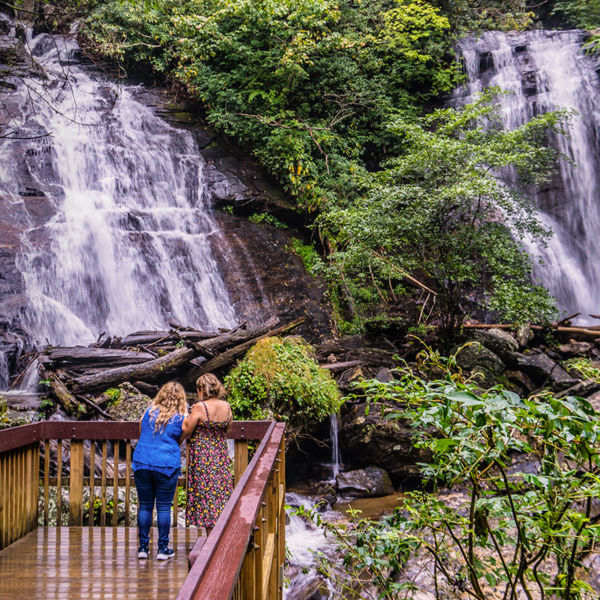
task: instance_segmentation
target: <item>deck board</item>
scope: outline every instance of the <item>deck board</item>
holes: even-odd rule
[[[175,551],[175,557],[166,561],[156,561],[157,543],[157,531],[152,529],[149,559],[137,560],[137,527],[40,527],[12,544],[0,552],[0,600],[25,600],[124,599],[165,600],[175,598],[188,572],[188,554],[198,537],[198,530],[194,528],[180,528],[171,530],[171,546]]]

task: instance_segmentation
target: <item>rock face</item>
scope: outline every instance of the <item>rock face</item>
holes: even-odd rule
[[[429,453],[414,447],[413,441],[414,431],[408,425],[398,421],[384,418],[387,413],[398,410],[397,407],[383,404],[371,404],[367,415],[365,413],[367,406],[361,403],[352,408],[346,415],[342,416],[340,432],[344,462],[358,467],[379,466],[387,471],[395,487],[413,483],[420,478],[420,468],[418,464],[430,461]]]
[[[373,497],[389,495],[394,493],[394,488],[388,474],[384,469],[377,467],[368,467],[365,469],[361,469],[340,473],[336,478],[337,489],[344,497]]]

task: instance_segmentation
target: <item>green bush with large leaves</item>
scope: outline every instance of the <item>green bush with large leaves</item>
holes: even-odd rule
[[[473,381],[465,380],[453,360],[430,355],[434,369],[445,371],[445,378],[428,382],[408,368],[401,368],[392,382],[365,381],[360,392],[372,400],[398,404],[401,409],[388,417],[409,420],[415,430],[415,445],[429,450],[433,459],[421,469],[430,489],[405,494],[394,513],[378,522],[359,520],[355,514],[350,529],[324,523],[313,514],[339,541],[351,577],[344,582],[345,589],[374,584],[381,599],[410,598],[416,584],[401,574],[407,560],[412,559],[431,575],[430,587],[436,598],[469,597],[484,600],[491,598],[590,599],[598,597],[587,580],[584,559],[596,552],[600,538],[600,512],[597,502],[600,491],[600,417],[586,400],[574,397],[558,398],[550,394],[524,399],[500,386],[482,392]],[[451,501],[441,492],[443,487],[458,490],[463,499]],[[332,565],[323,562],[322,569],[330,574]],[[354,592],[340,597],[355,598]]]

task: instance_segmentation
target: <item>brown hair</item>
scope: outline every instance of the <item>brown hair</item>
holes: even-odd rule
[[[198,393],[204,398],[217,398],[221,400],[225,398],[226,394],[225,388],[216,376],[210,373],[199,377],[196,382],[196,388]]]
[[[151,409],[151,413],[155,418],[155,433],[158,429],[164,430],[170,419],[176,414],[187,415],[187,407],[185,390],[178,382],[169,382],[161,387],[153,401]]]

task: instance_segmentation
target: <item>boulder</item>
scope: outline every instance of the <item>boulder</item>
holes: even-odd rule
[[[456,362],[458,366],[465,370],[472,370],[479,367],[493,375],[499,375],[503,373],[506,367],[503,361],[494,353],[479,342],[469,342],[456,351]]]
[[[560,345],[558,349],[565,357],[587,356],[594,347],[592,343],[581,341],[577,341],[571,340],[569,343]]]
[[[336,482],[338,490],[341,494],[347,497],[372,497],[389,495],[394,493],[394,488],[388,474],[384,469],[377,467],[368,467],[365,469],[361,469],[340,473],[336,478]]]
[[[367,404],[361,403],[356,405],[341,418],[340,436],[341,450],[345,464],[351,464],[357,467],[367,467],[374,464],[386,470],[390,476],[393,483],[397,486],[420,479],[420,468],[418,464],[429,462],[431,458],[430,452],[414,447],[413,440],[415,432],[406,422],[384,418],[389,412],[399,410],[396,406],[380,403],[370,405],[368,414],[366,414]]]
[[[505,364],[509,365],[514,363],[520,346],[513,336],[506,331],[499,329],[493,328],[488,330],[474,330],[470,335],[470,339],[478,342],[502,360]]]
[[[149,407],[153,399],[142,393],[129,383],[126,382],[113,389],[121,391],[117,398],[117,392],[110,394],[114,399],[109,400],[110,404],[106,410],[107,413],[117,420],[130,421],[140,420],[148,407]],[[99,399],[98,403],[102,402]]]
[[[517,364],[518,368],[531,377],[540,385],[545,385],[550,382],[556,389],[563,390],[579,383],[579,380],[570,376],[565,370],[544,353],[538,354],[530,354],[526,355],[520,354],[517,357]]]

